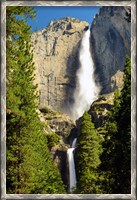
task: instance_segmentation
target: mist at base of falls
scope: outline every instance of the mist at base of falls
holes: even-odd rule
[[[100,87],[98,86],[97,85],[95,81],[94,69],[94,65],[91,54],[90,45],[90,30],[87,30],[84,34],[82,39],[80,49],[79,56],[80,66],[76,74],[76,87],[73,98],[74,98],[74,102],[70,109],[71,109],[70,113],[71,117],[73,120],[74,121],[76,120],[83,115],[84,111],[89,110],[90,107],[94,100],[95,101],[97,99],[100,91]]]

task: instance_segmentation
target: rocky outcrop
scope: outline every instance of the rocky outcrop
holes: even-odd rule
[[[62,179],[65,185],[69,184],[68,183],[68,175],[67,156],[67,151],[70,146],[69,141],[69,136],[71,132],[75,127],[75,125],[72,121],[67,115],[60,112],[54,111],[50,109],[49,108],[48,106],[37,111],[39,115],[40,120],[42,121],[45,127],[45,132],[47,135],[48,140],[48,144],[50,152],[51,157],[61,173]]]
[[[33,50],[34,57],[33,58],[35,65],[35,81],[38,85],[39,101],[39,107],[42,108],[48,106],[56,110],[63,110],[64,100],[66,104],[73,101],[72,95],[75,87],[75,83],[76,79],[75,77],[76,71],[79,66],[79,62],[78,57],[80,42],[82,38],[84,32],[89,25],[87,22],[79,21],[78,19],[66,17],[66,18],[61,19],[50,23],[46,28],[41,31],[36,32],[32,34],[31,39]]]
[[[63,138],[64,142],[68,142],[65,140],[69,135],[71,131],[75,126],[74,122],[71,120],[69,116],[60,112],[55,111],[51,110],[47,107],[40,109],[42,116],[43,120],[41,119],[43,121],[47,121],[49,126],[50,126],[51,130]]]
[[[94,101],[89,110],[88,113],[91,115],[92,121],[94,124],[96,129],[97,129],[103,126],[107,123],[108,119],[109,112],[110,112],[113,106],[114,100],[114,93],[111,93],[104,95],[100,97],[95,101]]]
[[[114,103],[114,92],[111,93],[102,95],[100,95],[98,99],[93,102],[88,111],[88,112],[91,116],[91,120],[94,124],[95,127],[101,135],[101,131],[104,126],[108,123],[111,111],[112,111]],[[74,135],[73,138],[73,140],[75,136],[76,138],[79,130],[80,130],[82,119],[82,117],[81,117],[77,120],[76,121],[76,126],[73,132],[73,128],[71,131],[73,134]],[[71,136],[71,132],[69,136],[70,138]]]
[[[126,54],[130,55],[131,51],[131,23],[129,23],[126,19],[126,12],[128,12],[128,7],[114,6],[104,6],[100,9],[99,14],[96,14],[91,27],[91,47],[92,55],[94,62],[96,70],[95,72],[98,78],[98,82],[102,87],[102,94],[112,92],[118,87],[119,87],[119,81],[117,81],[117,75],[121,77],[122,73],[116,73],[119,72],[117,71],[122,72],[124,67],[125,61],[125,56]]]

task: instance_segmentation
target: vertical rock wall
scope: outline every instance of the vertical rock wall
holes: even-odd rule
[[[53,109],[57,110],[61,110],[65,104],[69,104],[73,100],[72,96],[75,85],[76,78],[75,77],[76,71],[79,66],[79,62],[78,58],[80,42],[82,38],[84,32],[89,25],[87,22],[83,22],[78,20],[79,19],[71,18],[67,17],[50,23],[44,30],[33,33],[31,37],[32,44],[34,51],[34,61],[36,69],[35,72],[35,82],[38,83],[39,103],[40,108],[47,106],[51,107]]]
[[[64,111],[64,112],[68,113],[67,108],[73,101],[73,93],[75,89],[76,83],[76,72],[79,67],[79,49],[82,37],[84,32],[89,25],[87,22],[80,21],[74,18],[67,17],[62,19],[52,22],[44,29],[40,31],[33,33],[31,37],[32,45],[34,50],[35,76],[35,81],[38,85],[39,101],[39,107],[42,108],[48,106],[52,109]],[[128,7],[114,6],[103,6],[95,17],[92,23],[91,28],[91,52],[93,60],[94,60],[95,68],[96,81],[101,85],[102,89],[101,93],[103,94],[113,92],[115,88],[122,87],[123,82],[122,81],[123,72],[125,61],[125,56],[126,54],[130,55],[131,51],[131,24],[126,19],[126,12],[128,12]]]
[[[130,56],[131,50],[131,23],[129,23],[126,19],[126,12],[128,12],[128,7],[114,6],[105,6],[100,9],[100,13],[96,15],[92,24],[91,29],[91,48],[92,54],[96,69],[96,73],[98,78],[98,81],[102,87],[102,93],[108,93],[114,91],[115,88],[119,87],[115,78],[116,73],[122,75],[119,73],[117,73],[118,70],[123,71],[125,62],[125,56],[126,54]]]

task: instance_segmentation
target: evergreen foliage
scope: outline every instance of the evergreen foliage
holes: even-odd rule
[[[37,112],[36,113],[37,106],[36,101],[37,103],[36,87],[33,83],[34,77],[34,65],[32,59],[32,54],[30,42],[30,28],[26,22],[29,17],[33,18],[36,15],[33,9],[27,6],[11,7],[7,6],[7,26],[6,37],[7,41],[6,45],[7,79],[7,139],[6,143],[7,147],[7,193],[17,194],[32,193],[36,194],[37,193],[44,194],[65,193],[64,185],[63,185],[60,174],[58,170],[54,165],[53,161],[51,160],[49,150],[47,144],[47,138],[42,124],[39,119]]]
[[[101,139],[94,127],[94,125],[91,121],[91,116],[87,113],[89,112],[85,112],[81,120],[83,120],[81,122],[80,129],[78,133],[78,137],[77,144],[78,142],[77,153],[77,158],[76,162],[77,168],[77,193],[86,194],[98,193],[100,190],[100,188],[98,184],[99,180],[101,177],[99,179],[98,172],[98,167],[100,164],[100,160],[99,156],[102,151],[101,144]]]
[[[109,120],[101,129],[104,135],[101,149],[101,141],[99,136],[94,127],[94,125],[91,121],[90,117],[86,111],[81,120],[80,129],[78,133],[78,141],[77,139],[78,146],[76,152],[77,181],[77,186],[76,193],[89,194],[103,193],[108,194],[124,194],[131,193],[131,62],[129,57],[126,57],[126,61],[124,71],[124,83],[122,91],[116,90],[114,93],[114,103],[113,107],[108,116]]]
[[[55,133],[50,133],[52,134],[47,134],[47,142],[49,149],[50,149],[56,145],[59,144],[59,139],[60,141],[61,137]]]
[[[122,194],[131,193],[131,63],[130,59],[126,56],[126,62],[124,72],[124,85],[120,95],[119,91],[115,91],[115,93],[114,106],[109,118],[109,121],[106,127],[107,132],[104,139],[103,146],[103,152],[101,156],[101,171],[103,171],[105,177],[105,181],[102,185],[104,193],[113,193],[117,194],[124,193]]]

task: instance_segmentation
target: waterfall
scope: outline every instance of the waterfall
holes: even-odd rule
[[[74,150],[76,146],[76,141],[77,139],[76,138],[73,140],[72,147],[67,150],[67,154],[69,166],[69,186],[70,192],[71,194],[76,187],[76,174],[75,170],[74,155]]]
[[[93,101],[96,100],[100,91],[100,89],[95,82],[94,68],[94,64],[91,56],[90,43],[90,30],[87,30],[84,34],[84,36],[83,36],[80,48],[79,58],[80,62],[80,67],[77,72],[76,75],[77,80],[76,87],[74,94],[74,103],[71,109],[72,117],[74,121],[83,115],[84,111],[88,110],[90,107]]]
[[[94,100],[96,100],[98,96],[100,91],[100,87],[96,84],[95,80],[94,69],[94,64],[91,56],[90,43],[90,30],[87,30],[84,34],[81,43],[79,57],[80,62],[80,66],[76,74],[77,81],[76,86],[76,88],[74,94],[74,103],[71,107],[71,116],[74,121],[83,115],[84,111],[89,110],[90,107]],[[76,187],[76,175],[75,168],[74,157],[73,153],[76,146],[76,137],[73,142],[72,147],[68,149],[67,153],[69,165],[69,169],[70,189],[70,193],[74,192],[73,191]]]

